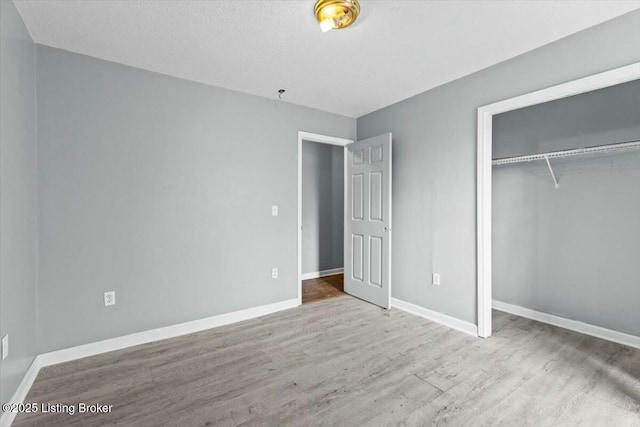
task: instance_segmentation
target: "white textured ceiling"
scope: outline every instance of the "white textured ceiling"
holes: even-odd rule
[[[15,0],[15,4],[35,42],[164,74],[266,97],[276,97],[278,88],[286,88],[285,101],[353,117],[358,117],[452,80],[505,60],[640,7],[640,1],[392,1],[360,0],[362,11],[357,23],[348,29],[321,33],[313,15],[314,0],[264,1],[149,1]]]

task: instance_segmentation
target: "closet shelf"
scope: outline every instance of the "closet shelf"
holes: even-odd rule
[[[612,144],[573,149],[536,154],[503,158],[495,159],[492,160],[492,165],[499,165],[510,164],[540,160],[545,160],[554,183],[556,189],[560,187],[553,170],[549,159],[570,157],[582,155],[626,151],[640,149],[640,141],[629,142]]]
[[[629,142],[612,144],[573,149],[536,154],[494,159],[492,161],[492,165],[500,165],[549,159],[570,157],[588,154],[607,153],[617,151],[625,151],[637,149],[640,149],[640,141]]]

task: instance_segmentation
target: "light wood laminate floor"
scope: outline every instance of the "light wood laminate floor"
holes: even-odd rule
[[[98,403],[114,405],[111,414],[58,414],[18,415],[15,426],[103,426],[107,425],[140,426],[380,426],[391,425],[418,426],[582,426],[613,427],[638,426],[640,421],[640,351],[530,320],[494,311],[495,335],[489,339],[478,339],[396,309],[386,311],[349,296],[325,300],[249,321],[41,369],[26,402]]]

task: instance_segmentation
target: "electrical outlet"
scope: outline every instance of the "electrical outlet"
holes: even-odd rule
[[[278,268],[272,268],[272,279],[274,279],[278,278]]]
[[[439,286],[441,284],[440,279],[440,274],[436,273],[433,273],[432,276],[432,283],[433,285],[437,285]]]
[[[106,306],[115,305],[116,303],[115,291],[109,291],[104,293],[104,305]]]
[[[272,216],[278,216],[278,207],[277,205],[273,205],[272,208]]]
[[[3,360],[7,358],[9,354],[9,338],[8,334],[2,338],[1,345],[2,349],[1,350],[1,359]]]

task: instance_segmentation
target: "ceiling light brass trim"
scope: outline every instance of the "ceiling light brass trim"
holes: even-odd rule
[[[356,0],[318,0],[315,5],[314,10],[318,23],[322,23],[329,20],[333,23],[332,29],[341,29],[347,27],[355,22],[360,12],[360,3]]]

